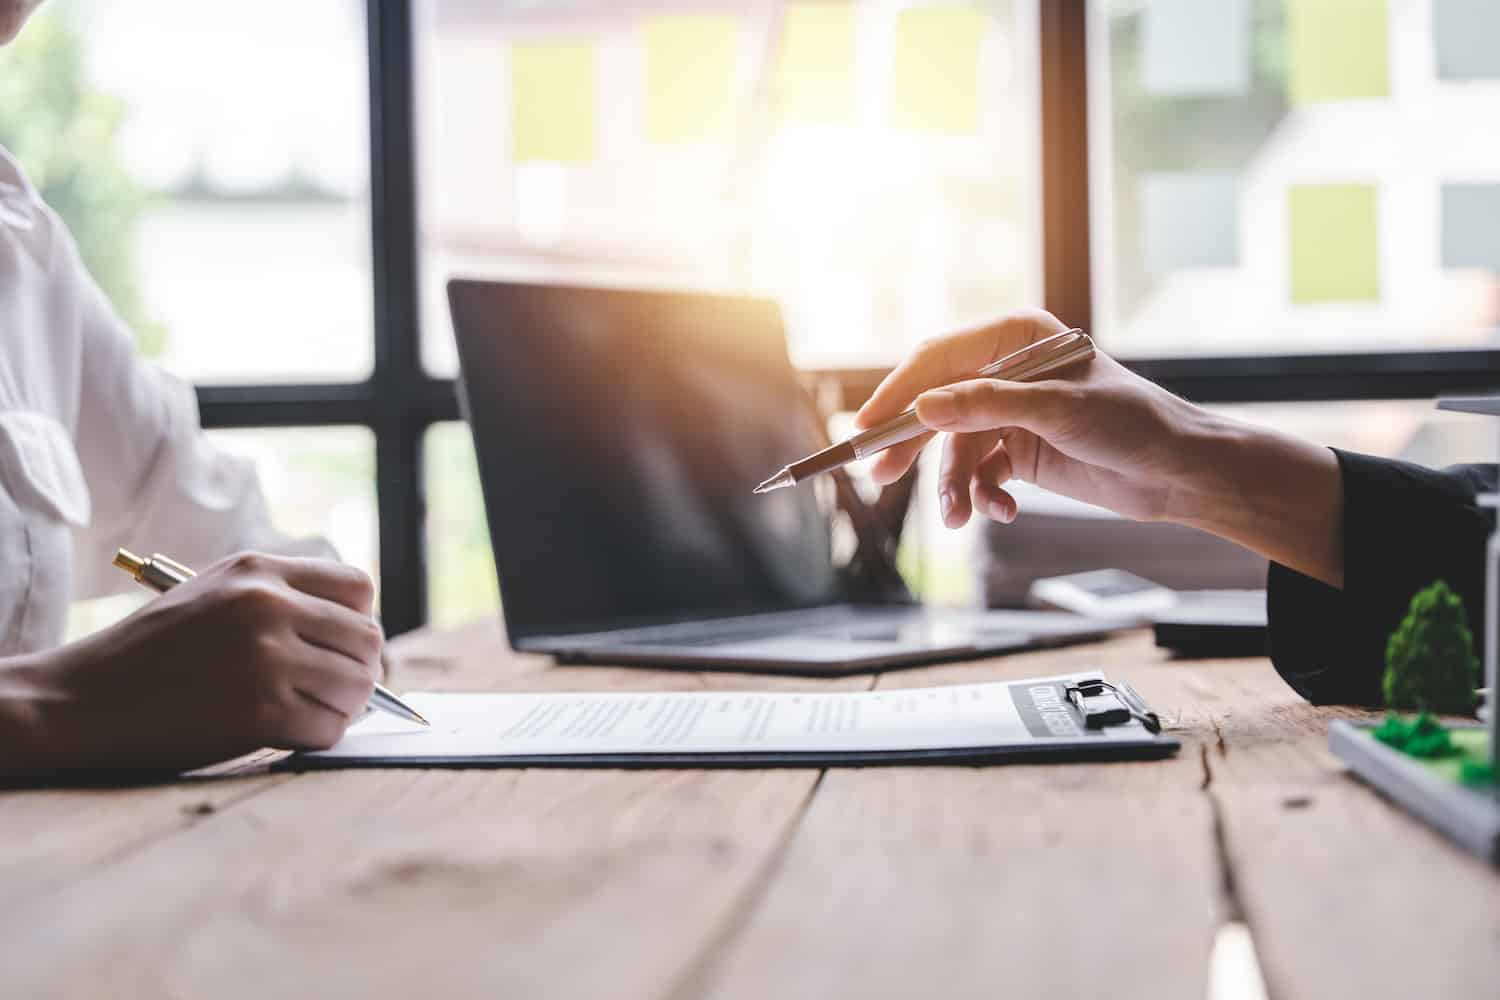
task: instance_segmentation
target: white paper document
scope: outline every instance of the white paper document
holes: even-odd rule
[[[355,724],[340,743],[326,751],[298,755],[296,766],[335,766],[358,763],[499,763],[558,758],[613,759],[650,763],[652,758],[763,759],[776,755],[841,757],[968,749],[1024,752],[1097,747],[1103,756],[1134,743],[1150,747],[1176,747],[1172,740],[1151,734],[1137,721],[1090,730],[1067,698],[1066,686],[1073,681],[1100,677],[1097,672],[1013,682],[916,689],[825,693],[765,692],[421,693],[402,696],[433,724],[424,729],[383,714],[372,714]]]

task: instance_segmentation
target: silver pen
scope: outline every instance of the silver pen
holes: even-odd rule
[[[787,466],[755,488],[754,493],[759,494],[792,486],[805,480],[867,457],[928,432],[913,408],[884,423],[861,432],[841,442]],[[1015,381],[1033,381],[1094,356],[1094,346],[1091,338],[1080,329],[1074,328],[1030,344],[980,369],[973,377],[992,377]]]
[[[154,554],[148,558],[143,558],[123,548],[118,550],[113,560],[113,564],[131,575],[136,582],[162,593],[196,576],[193,570],[161,554]],[[369,701],[370,707],[425,726],[431,725],[426,719],[387,689],[377,683]]]

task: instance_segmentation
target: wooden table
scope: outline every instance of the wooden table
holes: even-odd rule
[[[493,625],[410,637],[397,644],[400,689],[633,689],[894,687],[1022,677],[1098,665],[1135,683],[1185,743],[1176,759],[1141,763],[772,771],[373,771],[264,775],[121,790],[35,790],[0,793],[0,997],[514,997],[518,998],[1205,997],[1211,940],[1226,919],[1248,923],[1272,998],[1489,997],[1500,995],[1500,877],[1348,777],[1325,750],[1327,720],[1352,713],[1306,706],[1260,660],[1170,662],[1142,634],[1070,649],[830,682],[728,675],[561,667],[509,653]]]

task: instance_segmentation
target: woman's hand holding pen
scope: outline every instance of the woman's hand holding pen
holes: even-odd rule
[[[1001,484],[1015,477],[1141,520],[1162,517],[1167,499],[1166,476],[1174,460],[1165,431],[1173,424],[1192,420],[1193,407],[1131,374],[1102,353],[1065,371],[1065,377],[1027,383],[968,376],[997,357],[1068,328],[1048,313],[1026,311],[990,325],[927,342],[884,380],[857,416],[861,426],[878,423],[916,403],[919,418],[931,429],[946,432],[938,491],[946,525],[961,527],[974,511],[1007,523],[1015,518],[1018,506]],[[907,470],[921,446],[920,439],[885,451],[872,469],[877,482],[892,482]]]
[[[333,561],[241,554],[220,562],[156,599],[125,620],[82,641],[39,655],[29,669],[15,674],[31,687],[27,699],[37,732],[49,734],[45,745],[36,745],[30,769],[96,767],[189,768],[263,747],[322,748],[332,745],[365,708],[381,670],[382,630],[372,615],[375,588],[366,574]]]
[[[1016,501],[1003,484],[1017,478],[1138,520],[1166,520],[1198,527],[1232,540],[1323,581],[1342,585],[1341,474],[1331,451],[1278,432],[1232,421],[1200,408],[1139,377],[1102,352],[1048,380],[1028,383],[972,377],[972,373],[1000,356],[1068,328],[1043,311],[1025,311],[989,325],[928,341],[889,374],[857,415],[860,427],[872,427],[914,405],[923,423],[935,433],[946,433],[938,487],[943,519],[950,528],[964,525],[974,511],[1007,524],[1017,516]],[[875,459],[871,473],[880,484],[896,481],[909,467],[930,435],[888,449]]]

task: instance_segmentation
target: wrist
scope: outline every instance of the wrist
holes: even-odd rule
[[[1197,416],[1186,425],[1181,446],[1187,470],[1169,492],[1166,519],[1229,539],[1264,556],[1334,586],[1341,586],[1343,573],[1342,529],[1343,492],[1342,473],[1332,450],[1288,434],[1195,408]]]
[[[1216,533],[1243,513],[1247,492],[1260,488],[1246,472],[1246,462],[1240,457],[1253,453],[1258,429],[1188,403],[1189,412],[1176,421],[1177,436],[1172,448],[1180,463],[1171,478],[1164,520]]]

